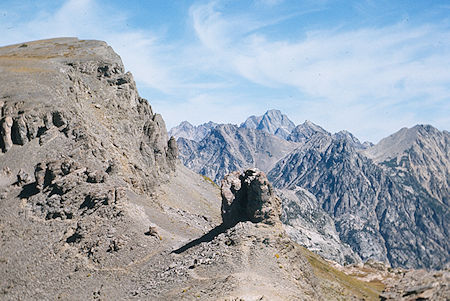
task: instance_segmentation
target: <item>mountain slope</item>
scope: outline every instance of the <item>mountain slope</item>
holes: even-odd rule
[[[276,190],[280,197],[282,201],[282,214],[281,219],[288,235],[294,240],[303,246],[327,259],[343,264],[349,264],[361,262],[360,258],[350,247],[341,240],[335,226],[333,218],[323,210],[315,197],[308,191],[300,187],[293,189]]]
[[[177,126],[173,128],[168,132],[169,136],[175,137],[175,139],[182,138],[192,140],[198,142],[202,140],[217,124],[211,121],[207,123],[202,124],[198,126],[194,126],[187,121],[183,121]]]
[[[286,189],[294,189],[298,186],[306,189],[316,196],[320,206],[333,217],[341,239],[348,244],[365,260],[372,258],[383,261],[389,261],[393,266],[416,267],[432,267],[437,268],[445,266],[448,262],[450,246],[448,242],[449,210],[448,206],[419,187],[405,187],[403,180],[397,176],[389,173],[356,150],[353,141],[346,139],[337,140],[327,135],[318,134],[293,152],[278,162],[268,175],[276,187]],[[409,170],[403,170],[407,175]]]
[[[297,126],[292,130],[290,134],[287,138],[287,140],[291,141],[300,142],[305,142],[309,139],[314,135],[318,133],[325,134],[329,134],[328,132],[321,127],[315,124],[308,120],[307,119],[304,123]]]
[[[405,186],[410,188],[419,187],[434,198],[441,201],[448,206],[450,197],[450,134],[445,131],[441,132],[435,128],[429,125],[417,125],[410,129],[405,128],[390,136],[382,140],[376,145],[364,151],[364,154],[371,158],[390,173],[400,179]]]
[[[180,157],[185,165],[192,170],[219,182],[223,177],[227,173],[249,167],[257,167],[267,172],[277,161],[296,147],[296,143],[286,141],[275,136],[259,130],[240,128],[234,125],[228,124],[226,125],[220,125],[213,129],[203,140],[198,143],[182,140],[179,141]]]

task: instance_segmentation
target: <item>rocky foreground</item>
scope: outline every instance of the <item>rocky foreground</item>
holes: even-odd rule
[[[291,300],[378,299],[386,283],[394,283],[391,276],[363,266],[348,269],[328,262],[294,242],[286,234],[280,221],[281,203],[264,174],[254,169],[228,175],[220,190],[214,183],[188,170],[177,161],[177,143],[168,137],[162,117],[154,112],[146,100],[139,97],[132,75],[126,72],[118,55],[104,42],[63,38],[31,42],[0,48],[0,148],[0,300],[128,300]],[[431,273],[432,299],[448,298],[448,275]],[[396,292],[402,295],[402,277],[389,291],[391,297]],[[381,277],[364,279],[355,273],[361,270]],[[420,289],[412,293],[431,291]]]

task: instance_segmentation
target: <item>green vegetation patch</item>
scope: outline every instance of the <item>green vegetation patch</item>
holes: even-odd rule
[[[213,180],[206,176],[202,175],[201,175],[206,182],[208,182],[217,187],[219,187]]]
[[[359,280],[336,269],[329,264],[317,255],[306,249],[302,247],[302,252],[306,257],[308,261],[312,267],[316,276],[320,278],[338,282],[349,291],[357,296],[362,298],[365,300],[379,300],[379,296],[384,288],[384,284],[380,281],[376,281],[366,282]]]

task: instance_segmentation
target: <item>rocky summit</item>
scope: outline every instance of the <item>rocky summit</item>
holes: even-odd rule
[[[147,100],[139,96],[132,74],[126,71],[119,56],[105,42],[70,38],[61,38],[17,44],[0,48],[0,149],[0,300],[294,300],[377,299],[390,277],[359,279],[339,265],[334,265],[296,243],[286,233],[279,219],[279,215],[291,216],[288,210],[280,208],[280,199],[262,172],[252,169],[226,176],[221,191],[212,181],[189,170],[179,162],[177,142],[168,136],[162,116],[154,112]],[[275,137],[273,141],[285,141],[286,150],[273,152],[266,156],[288,152],[291,142]],[[240,129],[248,132],[248,141],[260,141],[251,129]],[[245,163],[254,160],[250,152]],[[229,135],[233,135],[231,129],[222,129]],[[209,134],[218,136],[220,132],[212,130]],[[263,139],[271,142],[271,135]]]

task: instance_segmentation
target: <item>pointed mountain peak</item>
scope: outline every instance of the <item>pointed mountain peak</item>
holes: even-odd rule
[[[177,126],[175,127],[187,127],[192,128],[193,126],[192,124],[187,121],[183,121]]]
[[[295,127],[287,138],[287,140],[297,142],[304,142],[309,139],[313,136],[318,133],[327,135],[331,135],[329,133],[321,127],[308,120],[305,121],[305,122]]]
[[[281,111],[276,109],[271,109],[267,111],[266,112],[263,116],[279,116],[281,117],[283,115]]]
[[[333,138],[340,140],[347,140],[351,145],[357,149],[365,149],[371,145],[367,143],[361,143],[359,139],[356,137],[350,132],[346,130],[342,130],[338,132],[334,134],[333,133]]]
[[[193,125],[187,121],[183,121],[178,125],[174,127],[168,132],[170,136],[174,136],[176,138],[183,138],[196,141],[198,142],[204,138],[217,124],[211,121],[207,123],[202,124],[198,126]]]
[[[288,136],[291,131],[295,128],[295,124],[284,114],[280,110],[272,109],[267,111],[261,116],[252,116],[248,117],[246,121],[239,126],[245,128],[257,129],[265,132],[270,134],[279,136],[284,139]]]

